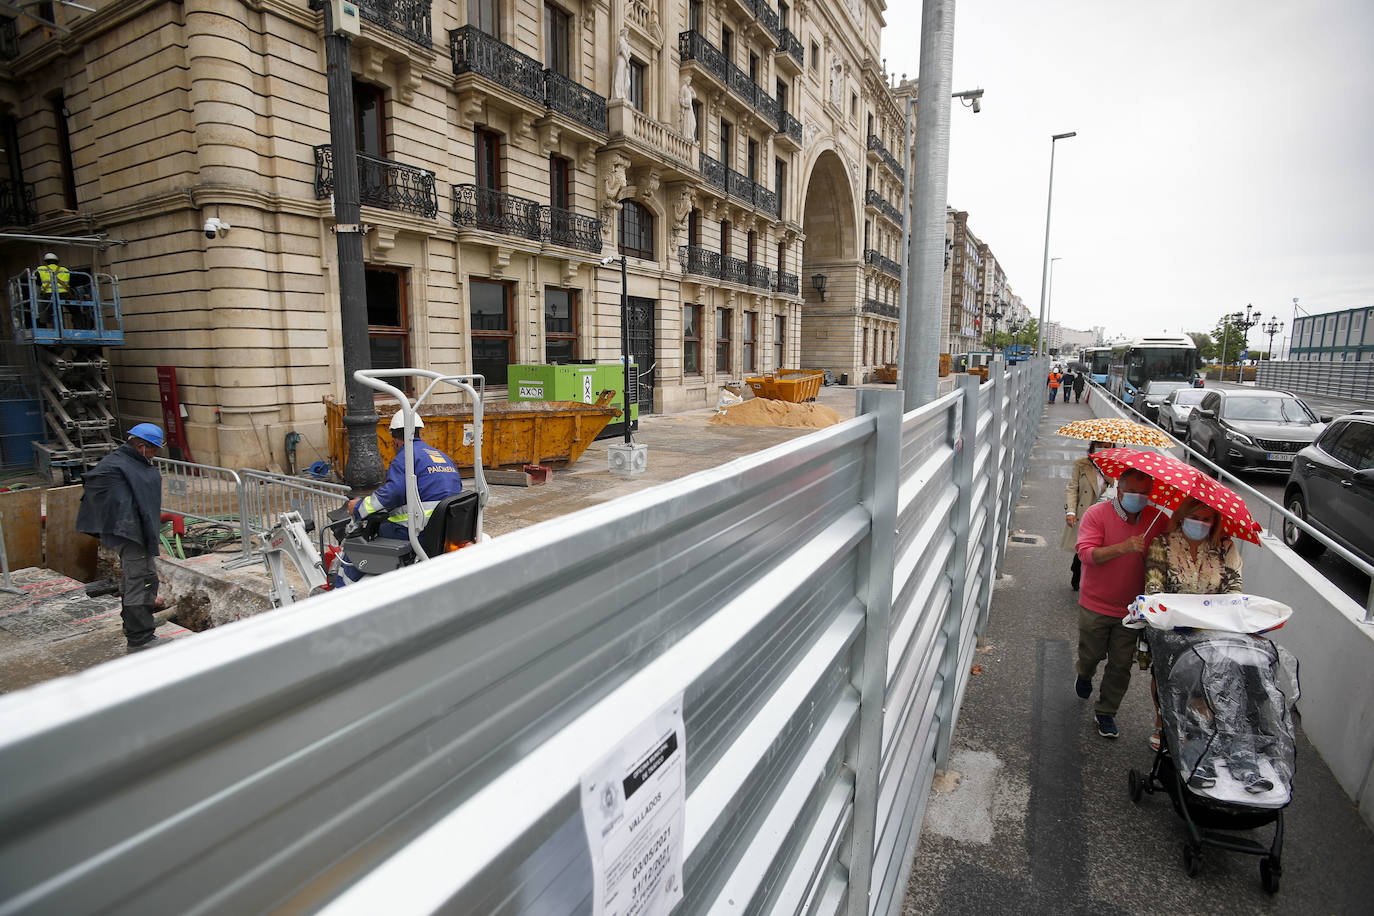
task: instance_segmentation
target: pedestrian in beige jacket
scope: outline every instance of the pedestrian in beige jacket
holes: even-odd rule
[[[1100,500],[1106,487],[1106,480],[1088,456],[1075,460],[1066,490],[1065,527],[1061,537],[1061,549],[1073,554],[1071,565],[1071,586],[1076,592],[1079,588],[1082,563],[1076,551],[1077,534],[1077,522],[1087,508]],[[1110,442],[1092,441],[1087,448],[1089,457],[1094,451],[1115,447]]]

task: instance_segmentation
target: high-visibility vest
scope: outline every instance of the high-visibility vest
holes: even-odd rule
[[[1051,373],[1049,377],[1049,387],[1060,387],[1061,377],[1058,373]]]
[[[44,295],[51,295],[55,281],[59,294],[64,294],[70,292],[70,270],[57,264],[44,264],[35,269],[40,280],[41,288]]]

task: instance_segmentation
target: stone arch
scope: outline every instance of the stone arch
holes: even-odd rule
[[[860,250],[858,192],[840,154],[831,146],[820,150],[813,159],[806,183],[803,206],[803,240],[801,263],[801,291],[804,301],[801,317],[801,364],[808,368],[829,368],[838,376],[847,375],[851,383],[859,382],[862,362],[862,330],[860,321],[863,292],[863,254]],[[819,274],[826,278],[824,297],[814,286],[813,277]]]
[[[859,258],[857,215],[855,194],[841,158],[833,149],[824,149],[815,157],[808,177],[803,209],[804,261],[824,262],[852,260]]]

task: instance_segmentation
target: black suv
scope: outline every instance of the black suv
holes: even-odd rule
[[[1341,417],[1332,422],[1313,444],[1298,453],[1285,488],[1284,505],[1291,513],[1349,548],[1368,562],[1374,562],[1374,414],[1363,412]],[[1285,523],[1283,535],[1285,542],[1300,554],[1310,557],[1320,554],[1325,549],[1321,543],[1291,524]]]
[[[1323,429],[1322,420],[1301,400],[1288,392],[1259,389],[1211,389],[1188,417],[1187,440],[1192,448],[1203,453],[1213,462],[1227,469],[1245,468],[1287,471],[1291,468],[1295,455],[1311,443]]]

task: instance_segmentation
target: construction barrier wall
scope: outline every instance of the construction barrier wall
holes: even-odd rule
[[[579,810],[581,776],[634,727],[681,694],[686,725],[685,898],[674,912],[899,913],[934,769],[945,760],[1042,404],[1043,362],[1021,364],[903,415],[900,392],[860,390],[857,418],[738,460],[395,573],[0,699],[0,913],[239,913],[269,910],[340,913],[589,913],[592,864]]]

